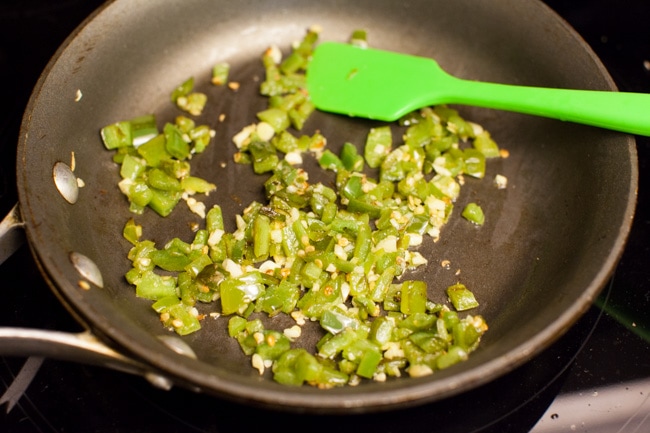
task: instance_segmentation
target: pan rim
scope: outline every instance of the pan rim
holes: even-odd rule
[[[635,210],[638,181],[637,157],[634,137],[629,136],[627,140],[632,168],[627,206],[624,213],[627,223],[620,228],[612,249],[603,266],[570,310],[565,311],[554,323],[525,344],[518,347],[516,353],[509,357],[496,359],[463,373],[434,381],[404,387],[397,392],[393,389],[386,393],[366,392],[359,391],[349,401],[344,398],[344,392],[335,391],[324,397],[322,391],[296,392],[290,389],[251,389],[227,382],[218,381],[210,385],[220,394],[231,396],[246,402],[268,404],[276,406],[279,401],[283,402],[280,407],[297,408],[306,408],[314,410],[373,410],[405,404],[425,402],[433,399],[444,398],[494,379],[494,372],[506,373],[532,357],[561,335],[587,310],[612,274],[621,256],[630,231]],[[173,372],[167,364],[167,360],[159,357],[148,358],[143,356],[139,343],[109,323],[92,319],[85,309],[85,302],[70,298],[60,287],[67,279],[65,275],[47,270],[49,259],[34,248],[33,252],[53,281],[52,288],[70,302],[70,306],[85,324],[137,356],[144,359],[157,369],[161,369],[190,386],[205,379],[192,362],[180,356]],[[38,95],[47,77],[54,67],[59,56],[95,17],[117,0],[111,0],[90,16],[62,45],[44,70],[29,101],[21,129],[18,157],[18,167],[22,167],[27,147],[26,142],[31,120],[29,116],[38,102]],[[590,47],[562,20],[563,24],[591,57],[599,72],[610,84],[612,91],[616,88],[612,78]],[[25,214],[29,215],[29,200],[25,188],[26,180],[18,173],[19,202]],[[32,219],[26,218],[25,224],[30,246],[39,244],[38,228]]]

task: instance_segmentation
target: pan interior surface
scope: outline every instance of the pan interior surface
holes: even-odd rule
[[[501,173],[508,178],[508,188],[499,191],[489,181],[467,182],[439,242],[429,242],[420,249],[430,265],[412,275],[427,280],[431,298],[446,303],[444,288],[460,280],[474,291],[481,305],[475,313],[485,317],[490,329],[468,361],[425,378],[407,378],[330,390],[284,387],[257,373],[226,330],[227,318],[205,320],[202,331],[183,338],[197,355],[197,360],[177,354],[156,337],[167,334],[147,301],[139,299],[123,277],[131,265],[126,256],[130,245],[120,236],[125,222],[133,216],[117,186],[119,169],[101,143],[99,129],[111,123],[154,112],[164,122],[179,114],[168,99],[172,89],[192,75],[211,102],[197,121],[209,124],[217,132],[208,151],[191,162],[194,174],[217,184],[217,191],[204,200],[207,206],[222,205],[227,227],[251,200],[263,200],[262,177],[253,175],[249,167],[233,163],[233,135],[252,122],[266,103],[257,90],[264,71],[259,57],[271,43],[285,51],[312,25],[322,25],[321,40],[345,41],[354,29],[366,29],[373,47],[435,58],[444,69],[461,78],[535,86],[613,90],[612,80],[584,42],[549,9],[537,1],[503,0],[491,2],[425,0],[344,2],[333,0],[315,2],[250,0],[239,2],[192,0],[183,2],[111,1],[73,34],[50,63],[36,87],[23,122],[18,152],[18,183],[20,202],[32,250],[56,293],[80,320],[106,341],[187,387],[253,404],[312,411],[369,411],[437,400],[485,383],[520,365],[554,341],[590,306],[618,261],[631,223],[635,202],[637,175],[635,146],[632,137],[599,129],[510,113],[456,106],[464,118],[482,124],[511,156],[488,165],[487,179]],[[318,129],[328,138],[328,147],[336,153],[345,140],[361,145],[374,122],[316,112],[303,129],[307,135]],[[182,205],[166,219],[149,212],[138,218],[147,238],[163,244],[173,236],[191,239],[190,221],[202,222]],[[72,205],[59,196],[50,175],[56,162],[70,162],[74,155],[74,174],[84,181],[77,202]],[[103,288],[79,289],[79,275],[68,258],[78,252],[96,263],[103,277]],[[237,92],[209,87],[211,66],[223,60],[231,63],[231,79],[241,83]],[[486,213],[486,224],[478,230],[459,217],[465,203],[478,200]],[[311,179],[319,180],[315,162],[306,161]],[[320,336],[307,325],[304,338],[314,340]],[[444,260],[451,262],[452,272],[438,265]],[[279,329],[292,321],[279,317]]]

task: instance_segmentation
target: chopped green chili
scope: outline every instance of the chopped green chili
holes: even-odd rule
[[[141,214],[147,206],[162,216],[168,216],[185,193],[189,196],[199,193],[208,194],[217,187],[213,183],[190,175],[190,165],[188,161],[191,154],[203,152],[214,134],[207,125],[196,126],[192,120],[184,116],[178,116],[173,123],[166,123],[161,134],[157,128],[155,116],[147,115],[126,121],[122,121],[102,128],[100,134],[106,148],[117,152],[113,160],[120,165],[120,189],[127,198],[133,213]]]
[[[500,155],[498,147],[486,131],[462,118],[456,110],[443,106],[424,108],[399,120],[403,141],[393,143],[394,130],[389,124],[369,129],[362,153],[351,142],[344,142],[338,154],[326,148],[327,140],[318,130],[311,135],[298,133],[305,125],[314,109],[305,89],[304,74],[319,33],[312,28],[283,60],[278,48],[269,48],[261,57],[266,76],[258,91],[268,97],[268,106],[256,114],[259,123],[248,126],[233,139],[237,147],[235,162],[251,164],[254,173],[268,176],[263,185],[267,202],[251,202],[236,219],[236,230],[227,233],[221,208],[217,205],[202,213],[205,225],[197,229],[191,242],[174,237],[161,248],[149,240],[142,240],[143,230],[132,218],[124,225],[123,236],[131,245],[128,255],[133,267],[125,276],[140,297],[150,300],[163,325],[183,336],[198,331],[205,316],[197,310],[209,309],[210,314],[227,316],[228,331],[261,374],[268,368],[278,383],[293,386],[307,384],[325,389],[355,383],[361,378],[381,381],[407,373],[412,376],[426,375],[461,362],[477,347],[488,326],[480,315],[459,317],[458,313],[479,306],[472,292],[459,282],[446,290],[452,308],[428,299],[434,289],[421,280],[400,280],[408,272],[428,263],[416,249],[428,235],[436,242],[458,199],[464,174],[477,179],[485,178],[486,160]],[[114,161],[120,165],[120,189],[128,199],[131,210],[138,215],[147,207],[166,217],[181,199],[212,192],[217,185],[190,174],[189,159],[205,150],[215,132],[183,115],[165,124],[162,132],[157,129],[155,116],[149,115],[108,125],[100,131],[106,149],[115,151]],[[174,89],[170,98],[177,106],[193,115],[200,114],[207,100],[193,91],[194,79],[190,78]],[[304,152],[313,154],[322,168],[335,173],[335,181],[330,185],[309,182],[308,173],[299,167]],[[300,325],[306,320],[317,321],[323,332],[313,355],[291,343],[300,337]],[[296,319],[296,326],[283,330],[266,329],[256,313],[272,317],[283,313]],[[229,65],[221,62],[213,67],[211,83],[221,85],[228,81]],[[470,203],[461,215],[480,226],[484,218],[479,206]],[[351,43],[366,45],[368,36],[361,30],[352,34]]]
[[[452,304],[457,311],[464,311],[470,309],[475,308],[479,305],[472,292],[464,285],[460,283],[456,284],[448,287],[446,291]]]
[[[474,203],[468,203],[463,210],[462,216],[469,221],[477,225],[483,225],[485,221],[485,217],[484,213],[482,209],[478,204]]]
[[[212,84],[217,85],[225,85],[228,81],[230,70],[230,64],[226,62],[221,62],[214,65],[212,71],[212,75],[211,80]]]
[[[374,168],[379,167],[386,156],[391,152],[392,144],[392,132],[390,126],[382,126],[373,128],[369,131],[364,149],[364,154],[365,160],[369,167]]]

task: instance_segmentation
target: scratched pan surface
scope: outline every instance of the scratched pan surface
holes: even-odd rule
[[[463,78],[529,85],[611,90],[614,85],[602,66],[576,33],[538,1],[506,0],[479,2],[469,0],[339,1],[163,1],[110,1],[71,36],[44,71],[26,111],[18,151],[18,183],[20,204],[31,248],[49,283],[69,310],[99,337],[129,356],[140,359],[184,386],[252,404],[310,411],[373,411],[438,400],[483,384],[525,362],[556,339],[583,313],[601,289],[619,258],[633,215],[637,177],[634,138],[598,129],[504,112],[458,107],[463,116],[484,125],[511,157],[490,162],[486,181],[467,180],[451,220],[438,243],[426,242],[421,250],[430,264],[412,276],[427,280],[432,299],[444,302],[444,287],[459,280],[471,287],[482,305],[477,310],[491,325],[479,349],[466,362],[425,378],[407,378],[325,391],[306,387],[297,389],[279,386],[266,376],[260,377],[225,331],[226,318],[204,320],[204,330],[184,338],[198,355],[198,361],[172,352],[156,337],[167,334],[146,301],[137,299],[122,275],[130,268],[120,230],[131,215],[117,186],[118,168],[100,142],[98,130],[109,123],[153,112],[162,123],[179,113],[169,103],[170,90],[191,75],[210,98],[209,107],[199,120],[218,131],[208,151],[191,162],[195,174],[215,182],[219,189],[204,201],[221,205],[232,230],[235,214],[253,199],[261,199],[261,177],[252,174],[249,167],[232,164],[232,138],[267,102],[256,93],[263,73],[259,59],[265,47],[275,43],[286,52],[311,24],[323,26],[322,40],[345,40],[354,29],[365,28],[374,47],[433,57],[448,71]],[[304,128],[305,134],[320,129],[334,152],[345,140],[361,145],[372,122],[316,113]],[[148,212],[136,220],[144,226],[146,237],[162,243],[174,236],[191,239],[189,223],[200,219],[181,206],[166,220]],[[68,204],[57,192],[50,175],[56,161],[69,162],[73,151],[76,159],[75,174],[85,182],[76,205]],[[100,266],[105,288],[78,289],[79,276],[68,259],[71,252],[83,253]],[[238,93],[206,85],[211,66],[221,60],[232,64],[231,79],[242,83]],[[480,202],[488,218],[479,230],[460,218],[459,209],[470,200]],[[510,179],[506,190],[497,190],[489,179],[499,172]],[[321,336],[308,326],[303,337],[306,346]],[[329,181],[307,160],[312,180]],[[276,318],[274,325],[280,329],[291,321]],[[452,269],[442,268],[440,261],[449,259]]]

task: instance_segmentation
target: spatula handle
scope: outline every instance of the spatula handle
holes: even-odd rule
[[[530,87],[470,81],[452,77],[454,95],[450,98],[457,104],[478,106],[541,116],[595,126],[640,135],[650,135],[650,94],[624,92],[581,90]]]

